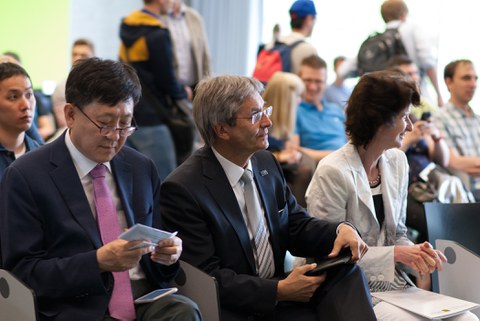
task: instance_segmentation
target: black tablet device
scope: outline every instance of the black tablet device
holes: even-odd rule
[[[314,260],[317,264],[316,268],[305,273],[305,275],[310,276],[317,276],[323,273],[327,270],[342,264],[352,264],[353,262],[351,259],[351,254],[350,250],[346,251],[342,251],[337,257],[332,258],[325,257]]]

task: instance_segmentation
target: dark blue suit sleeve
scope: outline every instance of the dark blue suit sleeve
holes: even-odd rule
[[[53,231],[47,226],[49,219],[43,216],[43,211],[47,211],[46,216],[52,215],[50,211],[54,211],[59,200],[44,193],[42,198],[39,194],[34,194],[29,180],[14,166],[10,166],[5,172],[0,187],[0,232],[2,251],[3,267],[11,271],[30,286],[39,298],[62,299],[84,296],[105,295],[110,286],[108,277],[102,277],[96,257],[96,249],[92,248],[91,241],[80,230],[72,230],[70,234],[60,231]],[[56,255],[55,251],[66,250],[72,242],[87,242],[83,252],[76,250],[68,255]],[[44,245],[50,242],[56,238],[55,250],[48,252]],[[70,227],[71,220],[61,221],[63,217],[57,217],[58,223],[66,228]],[[51,187],[48,183],[44,185],[47,191]],[[69,215],[68,211],[64,211],[63,215]]]
[[[170,266],[159,264],[151,260],[149,255],[144,255],[141,260],[141,266],[148,279],[159,288],[166,288],[176,275],[179,269],[179,264],[178,262]],[[165,229],[160,212],[160,180],[157,171],[153,162],[149,160],[149,167],[148,165],[151,181],[151,186],[153,186],[153,212],[151,216],[151,221],[145,221],[141,220],[134,223],[140,223],[160,229]]]

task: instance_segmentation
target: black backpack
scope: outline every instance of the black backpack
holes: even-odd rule
[[[406,51],[402,42],[397,28],[388,29],[384,32],[371,35],[361,44],[357,57],[357,68],[360,76],[368,72],[383,70],[387,67],[387,63],[390,58],[395,55],[406,55]]]

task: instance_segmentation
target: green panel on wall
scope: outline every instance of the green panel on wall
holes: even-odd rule
[[[70,47],[69,39],[70,25],[70,0],[1,0],[0,5],[0,53],[7,51],[13,51],[20,55],[24,67],[30,75],[35,87],[39,88],[44,80],[51,80],[58,81],[66,77],[70,61],[69,55]]]

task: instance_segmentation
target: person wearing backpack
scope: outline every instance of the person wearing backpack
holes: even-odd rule
[[[432,46],[427,36],[419,25],[411,22],[407,19],[409,11],[406,3],[402,0],[385,0],[381,7],[381,15],[386,24],[386,31],[382,35],[392,31],[388,30],[397,29],[399,37],[404,48],[405,54],[419,67],[422,78],[421,85],[423,93],[427,93],[426,86],[425,75],[429,78],[437,97],[438,106],[443,106],[443,101],[438,84],[437,71],[437,61],[432,50]],[[346,77],[354,71],[359,69],[357,63],[357,56],[353,59],[350,59],[341,66],[340,73],[342,77]],[[403,53],[396,51],[392,51],[391,56]]]
[[[408,21],[407,18],[409,12],[406,3],[402,0],[386,0],[381,7],[381,15],[386,24],[387,29],[397,28],[404,46],[407,54],[420,69],[422,76],[426,75],[429,79],[436,92],[437,98],[438,106],[443,106],[443,100],[439,89],[436,66],[437,62],[427,37],[419,26]],[[425,81],[423,76],[422,81],[422,92],[426,93],[425,86]]]
[[[275,72],[279,71],[290,72],[297,74],[300,68],[301,62],[305,57],[318,54],[316,48],[305,40],[311,36],[315,23],[317,12],[313,0],[297,0],[291,6],[289,12],[291,19],[290,23],[292,31],[289,35],[281,36],[279,40],[275,40],[259,52],[253,76],[265,84]]]

